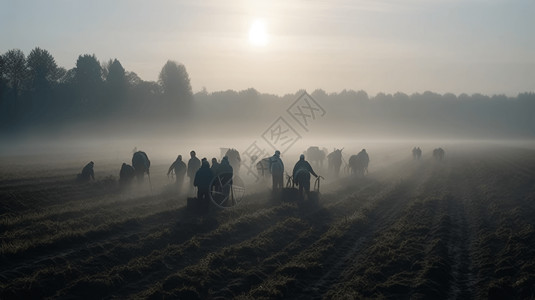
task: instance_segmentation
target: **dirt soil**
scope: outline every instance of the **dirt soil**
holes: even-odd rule
[[[237,207],[223,210],[212,207],[208,215],[199,215],[187,209],[185,196],[176,194],[171,184],[149,191],[147,183],[121,191],[113,177],[102,178],[87,184],[76,183],[65,169],[50,170],[37,176],[4,169],[0,177],[0,299],[64,298],[243,299],[359,299],[363,298],[416,299],[535,299],[535,149],[505,148],[498,151],[469,149],[446,154],[444,161],[435,161],[429,155],[416,162],[409,157],[359,177],[344,175],[340,181],[323,183],[319,201],[280,201],[265,190],[249,192]]]

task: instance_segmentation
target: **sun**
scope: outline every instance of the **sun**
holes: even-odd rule
[[[268,42],[268,36],[266,28],[266,23],[261,19],[256,19],[251,25],[249,31],[249,42],[254,46],[266,46]]]

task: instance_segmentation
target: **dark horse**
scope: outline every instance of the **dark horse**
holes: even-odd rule
[[[328,160],[328,167],[330,172],[337,178],[338,178],[340,170],[340,168],[342,164],[342,152],[343,148],[341,149],[336,149],[327,156]]]
[[[256,167],[258,174],[259,178],[267,178],[271,176],[271,174],[269,168],[270,161],[270,157],[267,157],[260,160],[256,163]]]
[[[145,172],[150,175],[149,171],[150,165],[150,161],[146,153],[142,151],[138,151],[133,154],[132,161],[132,166],[133,166],[135,170],[135,174],[139,182],[143,181],[144,176]]]
[[[312,146],[307,149],[306,154],[308,161],[312,162],[316,166],[323,166],[323,162],[326,156],[326,151],[323,150],[316,146]]]
[[[357,155],[352,155],[349,159],[349,167],[351,171],[351,174],[364,175],[365,172],[368,172],[368,168],[369,160],[364,156],[359,154]]]

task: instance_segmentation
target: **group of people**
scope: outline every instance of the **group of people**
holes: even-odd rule
[[[208,206],[210,199],[210,192],[216,190],[220,195],[229,196],[234,172],[227,156],[223,157],[220,162],[215,157],[211,159],[211,163],[205,158],[199,159],[194,151],[190,151],[190,158],[187,162],[183,161],[182,155],[178,155],[176,159],[170,166],[167,172],[167,176],[174,176],[176,185],[179,190],[182,190],[186,175],[189,179],[189,182],[187,191],[190,195],[194,193],[195,188],[197,188],[197,200],[204,205]],[[134,150],[135,152],[132,158],[132,165],[123,163],[121,167],[119,181],[121,185],[129,183],[134,177],[138,177],[139,181],[143,180],[144,174],[150,175],[150,161],[145,152]],[[310,191],[310,175],[318,177],[309,162],[305,160],[305,155],[301,154],[292,171],[293,184],[298,186],[300,195],[308,194]],[[269,157],[269,171],[272,177],[272,187],[274,192],[281,191],[284,186],[284,164],[281,158],[281,153],[277,149],[273,156]],[[78,180],[83,181],[94,180],[94,162],[90,161],[82,170],[81,174],[78,174]]]
[[[314,171],[312,167],[309,162],[305,160],[305,155],[301,154],[298,162],[294,166],[292,174],[293,182],[298,185],[300,194],[303,195],[303,191],[306,191],[307,195],[310,190],[310,173],[317,178],[318,176]],[[281,191],[283,187],[284,177],[284,164],[280,156],[280,151],[277,150],[272,157],[269,158],[269,171],[272,176],[272,186],[273,192]]]
[[[187,164],[182,160],[182,156],[178,155],[177,159],[172,163],[168,170],[167,175],[174,175],[176,179],[175,183],[180,190],[183,186],[186,174],[189,179],[189,185],[188,192],[191,194],[196,186],[197,189],[197,200],[201,206],[206,207],[209,205],[211,190],[216,189],[222,195],[229,195],[233,176],[233,169],[227,156],[223,157],[219,163],[216,157],[211,159],[211,166],[206,158],[199,159],[196,155],[196,151],[191,151]]]

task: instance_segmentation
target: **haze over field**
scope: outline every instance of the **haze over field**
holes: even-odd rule
[[[0,270],[0,299],[103,299],[534,299],[535,295],[535,118],[535,0],[333,0],[140,1],[0,0]]]
[[[529,14],[535,8],[532,1],[412,1],[401,3],[394,1],[291,1],[233,1],[222,3],[214,1],[145,2],[117,1],[66,2],[62,1],[2,1],[0,12],[1,31],[0,134],[6,140],[0,149],[18,151],[28,139],[35,140],[44,148],[51,144],[94,141],[104,145],[108,139],[125,141],[125,149],[141,144],[140,140],[186,142],[211,141],[214,148],[226,145],[230,137],[248,141],[266,140],[263,134],[281,118],[299,135],[299,148],[332,140],[371,139],[477,139],[532,139],[535,132],[535,55],[534,20]],[[297,118],[295,104],[305,89],[316,102],[317,112],[304,127]]]

